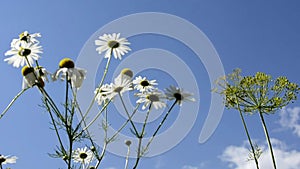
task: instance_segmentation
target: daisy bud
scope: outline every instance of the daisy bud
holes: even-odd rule
[[[94,151],[92,152],[96,151],[96,148],[94,146],[92,146],[90,147],[91,151]]]
[[[66,155],[64,155],[63,158],[63,160],[68,160],[68,156]]]
[[[125,144],[128,146],[130,146],[132,142],[129,140],[125,140]]]
[[[133,77],[133,73],[132,70],[131,70],[128,68],[124,68],[123,70],[122,68],[121,74],[126,75],[131,78]]]
[[[62,59],[59,63],[59,68],[74,68],[75,66],[74,62],[69,58],[66,58]]]

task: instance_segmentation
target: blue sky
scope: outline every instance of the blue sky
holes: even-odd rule
[[[244,75],[249,75],[260,71],[270,74],[274,77],[282,75],[294,82],[300,84],[299,75],[300,49],[299,51],[300,37],[299,8],[300,2],[296,0],[284,1],[275,0],[262,2],[257,0],[249,2],[233,1],[207,1],[197,0],[175,1],[142,1],[134,0],[112,1],[50,1],[46,2],[29,0],[25,2],[20,1],[6,1],[0,2],[1,33],[0,50],[4,59],[4,54],[9,48],[10,41],[23,31],[39,32],[43,35],[40,41],[44,51],[40,63],[54,73],[58,63],[63,57],[69,57],[76,60],[85,44],[94,33],[105,25],[119,18],[132,14],[143,12],[158,12],[171,14],[184,19],[193,24],[205,34],[214,46],[220,58],[226,73],[230,73],[233,69],[238,67],[243,70]],[[185,45],[175,39],[159,35],[145,34],[127,38],[131,43],[132,52],[152,48],[157,48],[169,51],[180,57],[189,67],[195,76],[201,97],[200,101],[195,103],[200,105],[197,118],[191,130],[185,138],[172,149],[158,156],[142,159],[139,168],[176,169],[200,169],[253,168],[253,162],[246,162],[247,152],[246,138],[237,112],[232,110],[225,110],[220,123],[211,137],[203,145],[198,142],[199,134],[202,128],[210,106],[210,81],[204,65],[190,49]],[[17,164],[11,165],[14,169],[43,167],[44,168],[63,168],[64,164],[60,160],[48,157],[47,153],[51,153],[57,143],[54,131],[50,129],[48,114],[40,107],[41,101],[38,90],[32,89],[27,92],[17,100],[5,117],[0,120],[0,153],[5,155],[12,154],[19,157]],[[300,168],[300,151],[299,147],[300,131],[300,102],[296,100],[294,104],[288,106],[285,110],[266,117],[268,127],[275,144],[275,149],[279,168],[287,169]],[[9,102],[20,90],[22,81],[20,69],[16,69],[4,62],[0,62],[1,78],[3,82],[1,86],[1,101],[0,107],[3,111]],[[271,163],[268,154],[263,132],[258,116],[246,116],[252,137],[266,150],[261,160],[261,164],[267,169]],[[124,159],[116,155],[108,154],[103,163],[102,169],[118,169],[123,167]],[[167,74],[160,75],[156,72],[150,72],[145,71],[140,74],[159,81],[164,88],[173,81],[163,79]],[[56,93],[62,85],[58,83],[47,85],[47,89],[58,99],[62,96]],[[169,120],[164,129],[173,124],[178,114],[174,114]],[[113,60],[112,70],[119,67],[120,61]],[[170,26],[170,30],[177,29]],[[136,23],[136,27],[142,26]],[[98,71],[101,73],[101,65]]]

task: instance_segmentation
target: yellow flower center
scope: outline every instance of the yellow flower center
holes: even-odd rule
[[[29,74],[30,73],[34,72],[34,68],[26,66],[24,66],[21,71],[23,76],[25,76]]]
[[[108,42],[108,46],[111,48],[117,48],[121,45],[120,44],[118,41],[112,40]]]
[[[132,78],[133,76],[133,72],[128,68],[124,68],[123,70],[122,68],[121,74],[127,75],[128,76]]]
[[[21,56],[25,57],[29,55],[30,55],[31,51],[30,49],[22,48],[21,48],[18,53],[20,57]]]
[[[62,59],[59,63],[59,68],[74,68],[75,66],[74,62],[69,58],[66,58]]]

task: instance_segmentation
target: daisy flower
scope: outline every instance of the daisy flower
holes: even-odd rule
[[[45,85],[45,83],[43,82],[47,81],[48,83],[48,74],[51,74],[44,68],[39,66],[39,67],[34,68],[26,66],[25,65],[22,69],[23,81],[22,85],[22,89],[29,88],[27,87],[32,87],[37,84],[38,85],[41,87],[44,87]]]
[[[134,89],[136,89],[141,92],[145,92],[150,91],[156,88],[153,87],[156,85],[157,85],[156,80],[149,80],[145,78],[147,77],[143,77],[140,76],[136,77],[133,81],[134,86],[135,84]]]
[[[85,78],[86,72],[86,70],[79,68],[75,68],[75,65],[73,61],[69,58],[65,58],[61,60],[59,64],[59,68],[52,76],[52,78],[54,81],[58,79],[59,77],[61,80],[65,80],[67,76],[68,77],[67,81],[71,81],[72,88],[73,87],[77,89],[81,87],[82,83]]]
[[[191,97],[194,94],[186,92],[179,88],[171,85],[170,87],[166,89],[165,95],[167,96],[167,99],[172,100],[174,100],[175,99],[179,105],[181,105],[183,101],[195,101],[195,99]]]
[[[8,62],[8,64],[12,64],[13,66],[19,68],[17,67],[23,66],[25,65],[25,61],[29,67],[30,66],[34,63],[34,60],[38,60],[40,57],[40,55],[38,54],[42,53],[42,47],[37,44],[27,43],[22,42],[16,45],[11,45],[11,49],[5,53],[5,56],[12,56],[8,58],[6,58],[3,60]]]
[[[39,33],[35,33],[31,34],[27,31],[25,31],[20,34],[18,39],[13,39],[11,43],[11,46],[19,45],[21,42],[32,43],[39,43],[39,41],[35,38],[39,37],[37,38],[41,37],[41,34]]]
[[[118,94],[123,95],[121,94],[127,91],[132,90],[132,84],[130,80],[125,76],[118,76],[118,77],[114,79],[114,83],[111,83],[111,92],[110,90],[112,97],[112,98],[116,96]]]
[[[98,40],[95,40],[95,45],[100,47],[95,48],[97,49],[95,50],[100,54],[104,52],[105,52],[105,54],[104,58],[110,58],[112,54],[113,54],[116,59],[122,59],[121,57],[127,53],[131,50],[127,45],[131,44],[126,40],[128,39],[124,38],[120,38],[120,33],[117,34],[115,33],[111,34],[105,34],[102,36],[100,36]]]
[[[112,90],[112,89],[111,85],[107,84],[105,84],[99,88],[96,88],[94,92],[96,95],[95,100],[97,101],[98,105],[102,105],[103,103],[104,102],[108,100],[111,100],[112,99],[112,95],[110,94]]]
[[[147,108],[151,103],[153,107],[154,106],[155,109],[157,109],[161,108],[166,107],[166,103],[164,101],[165,95],[161,92],[156,89],[150,92],[138,93],[135,95],[139,97],[139,99],[135,102],[138,103],[144,103],[144,105],[142,107],[143,110]]]
[[[11,156],[5,156],[0,154],[0,165],[5,164],[11,164],[16,163],[16,160],[19,159],[15,156],[9,157]]]
[[[23,67],[21,73],[22,71],[23,78],[22,89],[29,88],[27,87],[32,87],[38,82],[37,78],[37,74],[36,76],[34,68],[26,66]]]
[[[87,149],[87,147],[83,147],[85,148],[77,148],[75,151],[74,149],[72,157],[74,161],[75,162],[77,163],[88,164],[93,160],[94,156],[92,151]]]
[[[36,74],[40,77],[41,77],[43,81],[49,82],[48,76],[52,74],[46,70],[47,69],[41,66],[39,66],[35,68]]]

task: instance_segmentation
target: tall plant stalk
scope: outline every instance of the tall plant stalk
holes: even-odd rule
[[[278,168],[276,167],[276,163],[273,150],[269,135],[267,127],[264,119],[263,114],[260,110],[259,113],[262,124],[264,131],[268,144],[268,145],[272,159],[272,161],[274,169]]]

